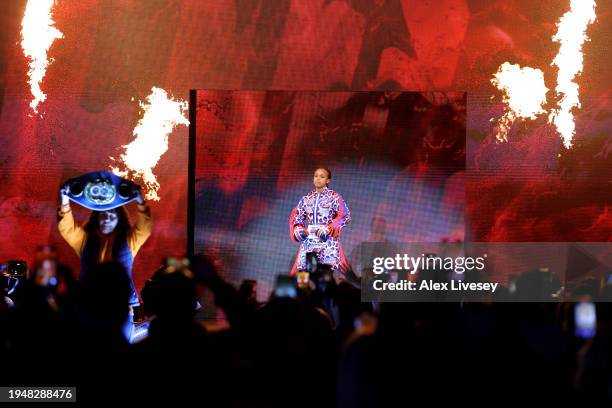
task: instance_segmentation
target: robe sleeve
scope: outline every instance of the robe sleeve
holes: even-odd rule
[[[87,234],[83,227],[77,223],[74,219],[72,211],[70,208],[62,208],[58,213],[58,230],[65,241],[71,246],[78,256],[80,256]]]
[[[331,237],[337,237],[340,235],[340,231],[351,221],[350,211],[343,198],[338,194],[337,209],[337,214],[332,221],[328,226],[330,233]]]
[[[128,235],[128,244],[133,256],[135,256],[141,247],[151,235],[153,223],[150,208],[145,205],[138,205],[137,217],[134,225],[130,229]]]
[[[295,241],[299,241],[295,236],[294,231],[295,233],[295,227],[300,226],[305,227],[305,223],[306,215],[304,207],[304,198],[302,198],[296,207],[292,211],[289,220],[290,237]]]

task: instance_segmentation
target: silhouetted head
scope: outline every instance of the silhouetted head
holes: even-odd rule
[[[192,320],[195,313],[197,302],[197,297],[195,284],[190,272],[181,270],[164,274],[157,280],[155,290],[155,314],[160,318],[168,318],[182,320]]]
[[[114,262],[97,264],[90,272],[86,274],[82,280],[82,301],[89,319],[95,320],[88,322],[93,324],[97,321],[106,326],[121,327],[125,322],[129,308],[129,300],[132,292],[130,279],[126,271],[121,264]]]

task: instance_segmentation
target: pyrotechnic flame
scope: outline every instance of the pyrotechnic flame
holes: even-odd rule
[[[22,40],[21,44],[24,54],[29,60],[28,80],[33,98],[30,105],[34,112],[38,113],[37,108],[38,104],[46,99],[46,96],[41,89],[40,85],[45,75],[46,69],[53,60],[47,60],[47,52],[55,39],[63,38],[63,34],[53,25],[52,15],[51,10],[55,3],[55,0],[28,0],[22,23]]]
[[[583,60],[582,45],[588,38],[586,34],[587,26],[595,21],[595,0],[570,0],[570,10],[563,15],[557,25],[558,29],[552,40],[560,43],[560,48],[551,65],[558,66],[556,93],[561,98],[558,103],[559,108],[552,111],[549,116],[549,120],[554,123],[563,140],[565,147],[570,148],[575,131],[575,124],[572,109],[580,107],[578,84],[574,82],[574,78],[583,71]]]
[[[558,108],[549,111],[548,121],[554,124],[562,138],[566,148],[570,148],[575,131],[575,124],[572,109],[580,107],[578,84],[574,82],[574,78],[582,72],[583,62],[582,44],[587,40],[586,31],[587,25],[595,21],[595,0],[570,0],[570,10],[563,15],[557,24],[558,29],[552,40],[560,43],[559,51],[551,64],[558,66],[557,85],[554,91],[559,98]],[[530,119],[535,119],[537,115],[545,112],[542,106],[546,104],[546,90],[542,70],[527,67],[523,68],[506,62],[499,67],[491,82],[504,93],[503,100],[507,106],[503,115],[497,122],[497,139],[501,141],[507,141],[507,134],[512,124],[517,118]]]
[[[546,102],[546,94],[548,90],[545,85],[543,73],[541,70],[528,67],[521,68],[518,64],[511,64],[507,62],[501,65],[491,81],[497,88],[503,92],[503,101],[506,106],[505,112],[498,122],[498,127],[497,138],[501,141],[507,141],[508,132],[512,124],[517,118],[528,119],[534,119],[540,114],[545,112],[543,106]]]
[[[165,90],[153,87],[152,92],[146,99],[146,103],[138,102],[144,113],[133,131],[135,139],[127,145],[122,146],[126,151],[120,155],[120,166],[110,166],[111,171],[121,177],[125,177],[143,185],[146,199],[158,201],[159,197],[157,193],[160,186],[153,171],[162,155],[168,150],[168,136],[177,125],[190,125],[185,115],[188,110],[188,102],[169,98]]]

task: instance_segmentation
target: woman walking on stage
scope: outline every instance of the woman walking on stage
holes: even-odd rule
[[[293,240],[301,243],[295,263],[291,273],[293,275],[299,271],[308,270],[307,259],[307,253],[314,253],[317,263],[331,266],[333,271],[341,270],[340,266],[346,262],[344,254],[339,241],[340,232],[351,220],[349,209],[340,194],[328,188],[332,175],[330,170],[322,167],[315,170],[313,181],[315,189],[302,197],[297,206],[292,212],[289,222],[290,234]]]

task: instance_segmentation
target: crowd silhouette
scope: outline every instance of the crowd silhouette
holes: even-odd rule
[[[350,407],[407,406],[423,398],[431,403],[452,402],[579,404],[599,403],[612,401],[612,303],[596,301],[597,329],[590,339],[575,336],[574,302],[508,303],[485,302],[407,303],[361,303],[360,290],[352,281],[312,277],[312,285],[295,291],[295,296],[272,295],[265,303],[257,302],[254,281],[246,281],[238,288],[223,279],[212,260],[202,255],[180,263],[167,263],[152,275],[141,292],[142,304],[137,321],[146,323],[149,333],[133,343],[126,336],[131,288],[129,276],[119,263],[101,263],[80,281],[54,257],[39,256],[28,274],[0,305],[0,359],[3,386],[76,386],[78,402],[161,403],[194,400],[203,406],[263,407],[268,406],[327,406]],[[228,324],[214,328],[197,318],[201,290],[211,291]],[[580,300],[597,300],[597,296],[608,296],[612,289],[606,285],[599,294],[579,293]]]

